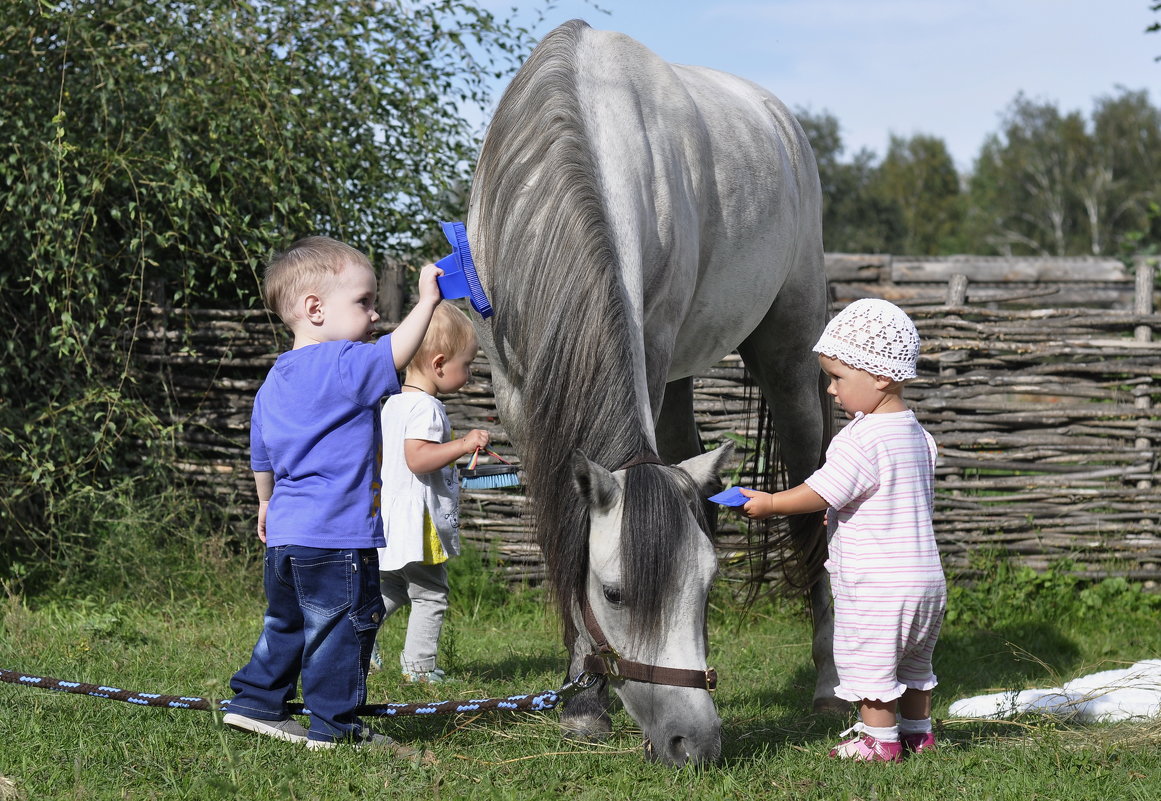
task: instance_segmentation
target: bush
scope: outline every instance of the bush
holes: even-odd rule
[[[1144,592],[1141,586],[1118,577],[1092,582],[1076,571],[1074,563],[1066,559],[1059,560],[1042,573],[1016,564],[1002,554],[982,553],[973,560],[972,569],[981,573],[972,583],[950,580],[947,622],[987,630],[1037,619],[1051,619],[1058,623],[1098,622],[1102,619],[1122,619],[1142,615],[1149,616],[1161,608],[1161,596]]]
[[[461,108],[487,106],[486,76],[510,70],[529,46],[525,33],[464,0],[403,4],[378,0],[161,0],[11,0],[0,5],[0,185],[0,315],[13,322],[0,357],[0,530],[0,580],[73,569],[68,561],[100,535],[73,496],[93,499],[132,486],[131,498],[140,500],[174,487],[172,433],[133,377],[133,342],[142,309],[152,303],[258,305],[258,267],[278,248],[307,233],[331,234],[376,258],[413,254],[462,195],[477,142]]]

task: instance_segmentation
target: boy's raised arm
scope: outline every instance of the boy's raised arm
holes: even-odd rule
[[[419,347],[425,335],[433,313],[442,299],[436,278],[444,272],[434,264],[427,264],[422,268],[418,284],[419,300],[412,310],[396,328],[391,335],[391,345],[393,361],[397,370],[401,370],[409,363]]]

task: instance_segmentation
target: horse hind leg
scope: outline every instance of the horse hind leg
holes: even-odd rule
[[[834,622],[833,603],[829,577],[824,570],[809,588],[809,602],[813,627],[812,648],[812,659],[816,668],[816,685],[812,701],[813,710],[818,713],[834,715],[844,715],[850,712],[852,704],[834,695],[834,689],[838,684],[838,677],[833,655]]]
[[[826,293],[813,286],[795,286],[795,278],[808,275],[810,271],[793,271],[764,319],[738,350],[768,404],[790,487],[798,485],[814,471],[820,463],[833,428],[831,403],[826,394],[813,347],[825,321]],[[821,514],[797,516],[790,520],[792,536],[805,560],[809,578],[808,599],[813,623],[812,658],[817,672],[812,704],[816,712],[848,712],[849,704],[833,696],[838,679],[833,657],[833,608],[828,577],[822,567],[825,556],[826,535]]]

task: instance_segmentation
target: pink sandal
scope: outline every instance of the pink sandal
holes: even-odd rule
[[[856,731],[858,736],[839,743],[828,753],[832,757],[871,762],[901,762],[903,758],[903,745],[900,741],[889,742],[879,740],[863,732],[864,726],[861,722],[856,724],[839,735],[841,737]]]
[[[933,732],[924,732],[920,733],[915,733],[901,734],[900,739],[902,743],[905,754],[918,754],[927,751],[933,751],[936,747],[936,742]]]

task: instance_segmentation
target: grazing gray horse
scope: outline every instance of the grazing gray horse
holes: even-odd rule
[[[493,318],[476,322],[480,341],[490,360],[498,411],[522,458],[537,537],[564,624],[572,676],[597,663],[609,666],[610,683],[643,731],[649,755],[673,764],[716,759],[720,752],[720,721],[707,688],[705,610],[716,562],[701,499],[716,485],[726,450],[703,453],[693,419],[692,377],[737,349],[770,406],[789,481],[797,484],[816,468],[825,449],[830,411],[819,391],[819,366],[811,349],[826,321],[819,182],[813,153],[798,123],[778,98],[751,82],[709,69],[668,64],[636,41],[574,20],[547,34],[508,86],[489,126],[474,177],[467,226],[477,271],[496,311]],[[820,583],[813,591],[819,683],[816,707],[834,699],[829,591]],[[604,697],[593,690],[568,703],[562,722],[573,736],[597,737],[611,730]],[[817,553],[824,534],[819,516],[791,522],[797,548]]]

